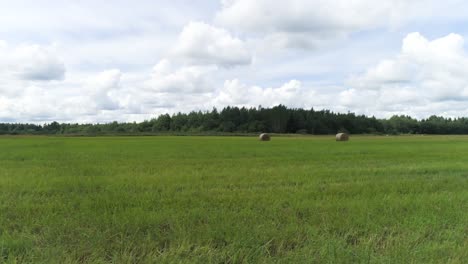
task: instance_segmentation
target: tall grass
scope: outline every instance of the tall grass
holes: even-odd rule
[[[0,138],[0,262],[11,263],[238,263],[356,263],[462,263],[468,259],[468,137],[457,136],[415,137],[353,137],[350,142],[335,142],[333,137],[273,138],[272,142],[260,142],[254,137],[112,137],[99,138],[9,137]]]

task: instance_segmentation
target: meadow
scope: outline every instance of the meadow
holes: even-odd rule
[[[349,142],[335,142],[333,136],[273,137],[272,142],[261,142],[253,137],[162,137],[0,137],[0,263],[465,263],[468,259],[468,136],[353,136]]]

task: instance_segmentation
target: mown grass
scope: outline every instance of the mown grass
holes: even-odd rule
[[[106,137],[90,138],[0,137],[0,262],[11,263],[320,263],[464,263],[468,260],[468,136],[414,136],[410,137],[353,137],[350,142],[335,142],[332,137],[276,137],[270,142],[260,142],[252,137]]]

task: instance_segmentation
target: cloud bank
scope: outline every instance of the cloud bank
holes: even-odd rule
[[[293,107],[327,109],[386,117],[396,114],[407,114],[422,118],[434,114],[449,116],[468,116],[468,78],[464,72],[468,62],[464,44],[468,31],[460,25],[467,21],[463,11],[466,4],[459,0],[436,1],[430,0],[376,2],[368,0],[347,1],[341,0],[295,0],[284,2],[233,0],[214,1],[203,0],[189,5],[176,1],[160,1],[156,9],[153,1],[118,1],[112,4],[91,1],[38,3],[26,0],[12,3],[0,11],[0,56],[0,122],[84,122],[141,121],[162,113],[220,108],[229,105],[253,107],[283,104]],[[429,10],[439,10],[436,15]],[[29,9],[21,8],[28,3]]]

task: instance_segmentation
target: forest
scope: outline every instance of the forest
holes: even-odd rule
[[[434,115],[426,119],[419,120],[408,116],[394,116],[388,119],[380,119],[352,113],[337,113],[327,110],[321,110],[317,111],[313,109],[289,108],[283,105],[268,108],[259,107],[253,108],[226,107],[221,110],[214,108],[210,111],[193,111],[189,113],[165,114],[156,117],[139,123],[135,122],[114,122],[102,124],[77,124],[53,122],[41,125],[37,124],[9,123],[0,123],[0,135],[141,135],[164,134],[195,134],[252,133],[264,132],[277,133],[326,135],[341,132],[355,134],[468,134],[468,118],[446,118]]]

